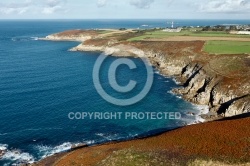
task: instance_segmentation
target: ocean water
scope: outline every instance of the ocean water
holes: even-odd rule
[[[9,165],[26,161],[31,162],[39,160],[47,156],[70,149],[73,144],[82,143],[95,144],[115,140],[124,140],[142,136],[146,136],[170,130],[182,126],[186,123],[192,122],[195,118],[185,114],[190,111],[198,112],[198,109],[193,105],[170,93],[171,89],[178,87],[172,79],[163,77],[155,69],[154,78],[154,82],[151,91],[143,100],[136,104],[127,107],[115,106],[105,101],[97,92],[94,86],[92,78],[93,67],[100,53],[93,52],[70,52],[67,50],[79,44],[76,42],[62,42],[40,41],[36,39],[57,32],[72,29],[113,28],[136,28],[142,25],[149,25],[150,28],[155,27],[165,27],[165,20],[63,20],[23,21],[14,20],[10,21],[0,21],[0,151],[4,149],[5,153],[0,159],[0,165]],[[157,111],[162,112],[181,112],[183,118],[179,120],[102,120],[70,120],[67,115],[71,112],[124,112],[128,111],[135,112]],[[137,65],[137,69],[132,72],[125,67],[121,67],[121,75],[117,75],[120,83],[126,85],[128,80],[122,78],[133,78],[135,81],[139,79],[140,85],[144,85],[146,78],[146,70],[144,64],[140,59],[130,58]],[[220,23],[229,24],[245,24],[247,21],[227,21],[209,20],[205,21],[197,20],[178,20],[185,25],[211,25]],[[104,88],[111,93],[114,93],[105,79],[107,76],[107,67],[118,58],[109,56],[105,61],[102,78],[104,78],[103,84]],[[139,85],[131,95],[135,94],[143,88]]]

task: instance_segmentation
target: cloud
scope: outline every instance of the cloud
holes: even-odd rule
[[[12,8],[5,7],[1,7],[0,9],[0,13],[5,14],[13,14],[14,13],[19,14],[19,15],[27,12],[29,8],[14,8],[10,7]]]
[[[250,1],[248,0],[212,0],[205,4],[201,4],[199,7],[199,8],[201,12],[216,13],[243,13],[249,10],[250,10]]]
[[[67,2],[66,0],[47,0],[45,6],[42,10],[42,13],[45,14],[52,14],[58,12],[66,12],[67,10],[67,9],[63,7]]]
[[[97,3],[98,8],[99,7],[103,7],[106,6],[107,2],[107,0],[98,0]]]
[[[0,3],[0,14],[8,15],[13,14],[19,14],[30,13],[34,12],[39,11],[44,14],[52,14],[58,12],[65,12],[68,10],[63,6],[65,5],[67,1],[65,0],[47,0],[44,2],[43,2],[36,0],[26,0],[26,1],[18,3]]]
[[[0,13],[3,14],[7,15],[10,14],[22,14],[27,12],[33,4],[32,5],[32,1],[26,1],[23,3],[0,3]]]
[[[132,5],[138,8],[142,9],[146,9],[150,8],[150,5],[156,0],[131,0],[130,3]]]
[[[52,7],[47,7],[43,8],[42,13],[47,14],[52,14],[59,11],[64,11],[62,7],[60,6],[56,6]]]

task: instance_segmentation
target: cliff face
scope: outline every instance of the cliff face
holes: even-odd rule
[[[210,109],[210,113],[203,118],[211,118],[219,116],[223,116],[227,117],[250,112],[250,85],[249,81],[250,77],[249,75],[250,71],[249,64],[247,63],[250,59],[250,55],[209,55],[202,52],[202,42],[192,42],[189,46],[181,42],[175,44],[180,47],[175,48],[173,43],[161,43],[157,42],[162,48],[157,51],[154,45],[156,43],[150,43],[151,47],[146,44],[146,57],[150,59],[151,63],[155,65],[164,75],[175,77],[178,82],[182,85],[182,88],[173,90],[175,93],[183,95],[183,98],[193,103],[203,105],[208,105]],[[143,46],[143,43],[139,44]]]
[[[99,39],[92,36],[91,39],[70,50],[73,51],[99,51],[109,55],[120,56],[138,56],[147,58],[163,75],[174,77],[183,87],[179,89],[174,89],[173,92],[183,95],[183,98],[194,103],[204,105],[208,105],[210,109],[210,113],[203,118],[211,118],[219,116],[225,116],[227,117],[250,112],[250,55],[211,55],[207,54],[202,51],[204,43],[203,41],[177,42],[146,41],[136,42],[118,41],[113,38],[111,39]],[[64,39],[65,35],[54,35],[57,37]]]
[[[67,41],[81,41],[81,42],[85,41],[92,38],[90,37],[92,36],[80,36],[76,37],[72,36],[68,36],[60,37],[52,35],[50,35],[45,38],[42,39],[45,40],[60,41],[64,40]]]
[[[213,63],[214,57],[218,61],[227,61],[228,59],[224,59],[224,56],[218,58],[214,55],[205,55],[201,53],[203,42],[192,42],[187,45],[181,42],[175,42],[176,49],[172,44],[164,42],[134,42],[132,43],[128,43],[113,45],[102,45],[104,46],[87,45],[81,44],[72,50],[79,51],[101,51],[107,54],[120,55],[127,55],[138,56],[148,58],[152,64],[158,68],[164,75],[175,77],[183,86],[183,88],[173,90],[175,93],[183,95],[183,98],[193,103],[203,105],[208,105],[210,109],[210,113],[203,118],[211,118],[219,116],[225,116],[227,117],[250,112],[250,88],[249,81],[245,79],[250,77],[243,73],[227,73],[223,71],[220,73],[215,70],[216,66],[212,68],[210,63]],[[239,59],[242,61],[246,61],[250,58],[248,55],[234,56],[230,55],[229,59],[233,58]],[[158,49],[159,45],[167,50]],[[249,65],[245,65],[245,69],[249,69]],[[185,46],[179,47],[177,45],[184,45]],[[143,53],[138,51],[143,49]],[[138,50],[134,49],[138,47]],[[238,65],[244,65],[243,63]]]
[[[250,112],[249,88],[242,91],[239,89],[230,89],[230,87],[226,87],[223,76],[218,75],[215,73],[209,73],[208,67],[197,63],[191,62],[185,66],[181,67],[178,71],[178,76],[177,74],[178,79],[182,82],[183,88],[179,89],[176,89],[173,91],[179,94],[182,94],[185,99],[196,104],[207,105],[210,107],[210,116],[214,116],[219,115],[226,116],[226,117],[245,113]],[[240,86],[248,86],[245,82]]]

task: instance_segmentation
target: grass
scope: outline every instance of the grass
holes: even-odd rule
[[[204,47],[204,51],[209,53],[218,54],[239,54],[250,53],[250,42],[236,41],[207,41]]]
[[[250,39],[250,36],[248,35],[240,35],[228,34],[227,32],[217,31],[219,32],[213,31],[199,31],[187,30],[183,30],[179,33],[177,33],[165,32],[161,30],[157,30],[152,32],[147,32],[143,35],[138,37],[134,37],[127,40],[130,41],[137,41],[149,38],[159,39],[164,38],[175,36],[188,36],[205,37],[245,37],[243,38],[249,37]]]
[[[98,30],[97,32],[100,34],[104,34],[114,32],[110,30]]]
[[[142,152],[136,151],[132,149],[125,149],[123,150],[115,151],[109,156],[105,159],[98,163],[97,165],[102,166],[122,166],[120,165],[127,166],[146,166],[144,165],[153,166],[164,166],[168,165],[177,166],[219,166],[223,165],[226,166],[231,166],[236,165],[236,163],[224,162],[214,160],[207,158],[184,158],[180,159],[181,157],[177,155],[178,156],[167,156],[166,152],[157,153],[155,152]],[[245,166],[249,165],[249,163],[245,163],[241,166]]]
[[[104,166],[111,166],[109,165],[118,166],[122,166],[120,165],[127,166],[136,166],[155,165],[161,166],[168,165],[173,165],[174,163],[174,162],[161,155],[157,153],[151,152],[141,152],[130,149],[124,149],[126,150],[122,150],[114,152],[113,154],[104,160],[100,163],[97,165]]]

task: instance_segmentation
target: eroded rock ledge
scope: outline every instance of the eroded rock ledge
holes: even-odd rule
[[[203,41],[168,42],[153,41],[128,42],[124,40],[120,41],[113,37],[103,39],[94,33],[90,32],[93,34],[85,33],[80,35],[80,37],[86,38],[85,42],[71,49],[71,51],[99,51],[109,55],[120,56],[137,56],[147,58],[154,66],[160,70],[163,75],[174,77],[183,86],[179,89],[174,89],[173,92],[183,95],[183,98],[196,104],[204,105],[208,105],[210,109],[209,115],[204,115],[203,117],[208,119],[222,117],[228,117],[241,114],[250,113],[250,56],[245,54],[241,55],[210,55],[202,51],[204,43]],[[63,40],[68,39],[69,34],[64,32],[59,34],[51,35],[46,38],[49,40]],[[78,31],[76,34],[70,35],[70,40],[78,40],[79,36]]]

